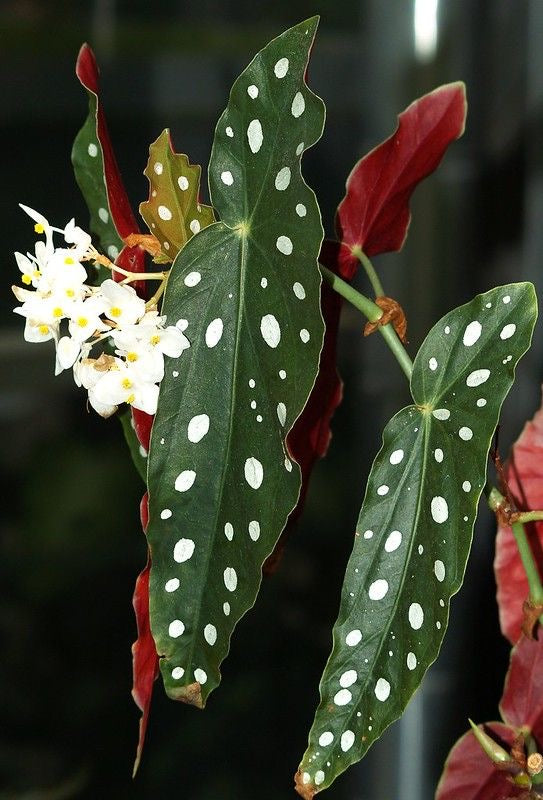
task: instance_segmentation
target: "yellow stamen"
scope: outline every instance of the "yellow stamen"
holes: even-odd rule
[[[137,353],[133,352],[129,352],[126,357],[128,362],[135,362],[138,358],[138,357]]]
[[[88,322],[88,319],[82,316],[78,318],[77,323],[79,326],[83,328],[87,326]]]
[[[72,289],[66,289],[66,295],[71,298],[75,296],[75,291]]]
[[[113,317],[118,317],[122,314],[122,310],[118,307],[112,307],[110,310],[110,315]]]
[[[126,402],[129,404],[133,404],[135,400],[135,396],[136,395],[132,394],[126,399]]]
[[[34,227],[35,232],[39,234],[40,234],[44,233],[45,229],[42,223],[36,223]]]
[[[160,337],[157,333],[156,335],[152,336],[150,341],[152,345],[155,345],[159,343],[160,341]]]
[[[46,325],[40,325],[38,328],[40,334],[43,335],[47,335],[49,331],[49,327]]]
[[[57,307],[53,309],[53,316],[57,318],[61,318],[63,315],[63,311],[61,307]]]
[[[130,389],[132,386],[133,385],[129,378],[125,378],[122,380],[122,384],[123,388],[128,389]]]
[[[23,274],[22,277],[22,282],[26,285],[32,284],[31,283],[31,277],[27,274]]]
[[[41,272],[39,269],[35,269],[33,273],[33,277],[37,278],[41,277],[42,273]]]
[[[67,265],[72,265],[75,263],[74,259],[68,256],[64,259],[64,263]]]

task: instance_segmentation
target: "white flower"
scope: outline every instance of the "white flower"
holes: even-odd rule
[[[101,333],[109,330],[109,326],[104,323],[100,316],[104,311],[105,304],[102,297],[98,294],[96,294],[82,301],[80,300],[73,303],[69,309],[69,321],[68,328],[71,337],[81,343],[92,337],[95,332]]]
[[[95,398],[101,403],[109,405],[116,405],[125,402],[149,414],[156,413],[159,389],[155,383],[142,379],[138,371],[130,365],[118,358],[114,358],[115,363],[97,382],[93,388]]]
[[[81,350],[81,345],[79,341],[67,336],[63,336],[58,341],[56,348],[56,356],[55,375],[57,375],[64,370],[71,368],[79,357]]]
[[[54,249],[53,242],[53,231],[52,227],[44,216],[33,209],[22,204],[19,204],[20,208],[32,218],[35,222],[34,231],[39,234],[45,234],[45,243],[43,243],[46,254],[52,253]]]
[[[115,322],[117,326],[122,327],[136,323],[145,313],[145,301],[138,297],[133,287],[119,284],[111,279],[106,279],[101,286],[101,291],[107,303],[105,311],[108,318]]]
[[[91,243],[91,236],[79,227],[75,225],[75,220],[72,218],[65,227],[64,232],[64,238],[67,243],[75,245],[73,251],[77,260],[79,260],[88,254]]]
[[[42,274],[37,263],[26,256],[18,252],[14,253],[19,269],[22,274],[22,282],[28,286],[32,285],[35,289],[37,287],[38,281]]]

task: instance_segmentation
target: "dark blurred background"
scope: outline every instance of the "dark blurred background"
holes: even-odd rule
[[[318,680],[330,648],[330,629],[337,613],[340,586],[367,475],[385,421],[408,400],[403,376],[379,338],[361,339],[362,318],[345,307],[340,340],[340,366],[345,382],[345,400],[335,417],[330,455],[315,471],[305,515],[275,577],[265,580],[257,606],[240,624],[223,671],[224,681],[203,713],[168,701],[157,684],[143,763],[136,781],[130,779],[139,716],[131,698],[131,643],[136,638],[130,596],[146,553],[137,510],[142,488],[125,450],[119,423],[86,412],[84,398],[67,375],[54,379],[52,347],[25,344],[9,287],[19,274],[11,252],[33,247],[32,228],[16,203],[25,202],[61,226],[74,214],[83,227],[89,220],[70,168],[71,142],[86,116],[87,98],[74,76],[75,58],[83,40],[92,44],[102,69],[103,100],[119,162],[134,206],[148,195],[143,171],[149,143],[170,126],[176,146],[195,162],[207,165],[215,122],[225,105],[232,82],[260,47],[287,27],[317,12],[323,15],[310,69],[310,84],[329,107],[325,137],[304,159],[305,178],[318,194],[328,235],[353,162],[395,129],[396,114],[417,97],[448,81],[465,80],[469,104],[467,132],[450,150],[440,170],[416,191],[409,240],[401,254],[376,259],[388,294],[398,298],[408,315],[411,354],[442,312],[501,282],[528,278],[543,287],[543,2],[536,0],[186,0],[0,0],[0,137],[2,180],[1,390],[0,395],[2,518],[0,546],[0,800],[62,800],[66,798],[182,798],[186,800],[275,800],[294,797],[291,785],[318,699]],[[499,634],[492,567],[494,529],[489,513],[482,506],[465,585],[453,602],[451,622],[441,655],[401,721],[325,795],[333,800],[430,800],[448,749],[467,727],[467,718],[495,719],[509,652]],[[538,406],[543,347],[538,326],[533,350],[522,362],[514,392],[504,408],[500,440],[503,453]]]

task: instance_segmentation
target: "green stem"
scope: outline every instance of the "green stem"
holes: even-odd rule
[[[543,520],[543,511],[539,510],[532,511],[524,512],[519,512],[519,516],[517,521],[521,523],[525,523],[535,521],[539,521]]]
[[[367,275],[374,290],[376,297],[384,296],[385,295],[383,287],[372,263],[368,257],[359,246],[354,246],[351,251],[354,256],[359,259]]]
[[[524,527],[523,523],[535,519],[540,519],[542,515],[538,510],[533,512],[522,512],[518,520],[511,524],[512,531],[515,539],[521,560],[528,582],[530,595],[530,599],[534,604],[538,605],[543,603],[543,588],[539,574],[527,536]],[[485,491],[490,509],[495,512],[505,503],[505,498],[496,487],[491,487],[487,484]]]
[[[331,287],[335,291],[347,300],[356,308],[364,314],[370,322],[377,322],[382,316],[384,311],[371,300],[359,292],[320,263],[320,269],[323,277]],[[379,326],[379,330],[407,378],[411,379],[413,365],[410,358],[394,330],[393,326],[390,324]]]
[[[524,525],[520,522],[514,522],[511,527],[516,541],[523,567],[527,577],[530,593],[530,598],[533,603],[537,605],[543,603],[543,587],[541,583],[538,570],[525,532]]]

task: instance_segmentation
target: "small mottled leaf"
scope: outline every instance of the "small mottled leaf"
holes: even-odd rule
[[[357,526],[353,552],[347,566],[339,616],[333,631],[333,649],[320,683],[321,700],[297,778],[299,794],[307,798],[326,787],[353,762],[358,761],[389,724],[400,716],[427,669],[437,656],[447,624],[450,598],[462,584],[479,497],[485,484],[488,451],[503,401],[513,382],[515,366],[529,345],[537,314],[534,286],[522,283],[496,288],[447,314],[429,333],[415,358],[411,386],[414,404],[400,411],[385,427],[382,447],[373,464]]]
[[[527,727],[538,743],[539,748],[543,748],[543,640],[532,640],[522,637],[511,651],[511,658],[509,670],[506,678],[503,695],[500,704],[500,710],[503,720],[514,728]]]
[[[451,142],[459,138],[464,130],[467,109],[464,84],[460,82],[442,86],[415,101],[399,115],[397,129],[391,136],[371,151],[356,164],[348,178],[346,186],[347,192],[337,210],[336,227],[341,247],[340,258],[342,278],[351,279],[359,266],[359,261],[352,253],[352,248],[360,247],[369,257],[381,253],[400,250],[405,240],[411,216],[409,206],[410,197],[417,185],[437,168]]]
[[[287,453],[286,436],[307,401],[317,373],[324,330],[319,305],[320,276],[317,259],[323,234],[319,210],[314,194],[301,177],[301,154],[321,137],[324,121],[323,102],[306,87],[304,77],[317,23],[315,17],[287,31],[261,51],[234,84],[228,106],[217,125],[209,171],[212,202],[222,220],[201,231],[186,244],[173,264],[162,308],[170,323],[184,326],[192,347],[166,367],[152,433],[149,460],[150,518],[148,536],[152,554],[150,601],[151,624],[168,695],[201,707],[220,680],[219,666],[228,652],[230,636],[240,617],[253,605],[261,580],[262,564],[274,546],[300,493],[300,470]]]
[[[540,408],[531,421],[526,424],[520,436],[512,448],[509,459],[505,466],[505,477],[518,510],[543,510],[543,408]],[[529,595],[528,581],[520,557],[517,545],[510,527],[500,523],[496,539],[496,552],[494,566],[497,588],[497,599],[502,633],[513,645],[520,637],[523,618],[523,604]],[[532,553],[541,574],[543,574],[543,522],[537,521],[525,524],[525,530],[531,545]]]
[[[215,221],[212,207],[199,203],[201,166],[191,165],[186,155],[174,153],[168,129],[166,129],[149,148],[149,160],[144,173],[150,183],[150,194],[148,200],[140,204],[140,212],[151,232],[158,240],[162,250],[161,255],[153,260],[160,262],[172,262],[180,250],[192,236]]]
[[[435,795],[435,800],[502,800],[521,796],[524,790],[511,782],[509,773],[498,770],[496,766],[483,752],[471,730],[459,739],[450,752]],[[492,722],[484,725],[484,731],[491,736],[502,746],[507,747],[512,745],[516,734],[510,727],[499,722]]]

